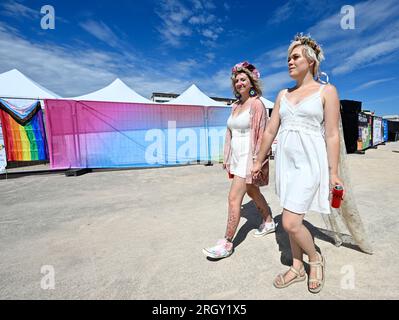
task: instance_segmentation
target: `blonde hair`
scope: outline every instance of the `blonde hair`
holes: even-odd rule
[[[259,97],[262,96],[262,90],[261,86],[262,86],[261,82],[259,79],[255,79],[252,72],[246,68],[241,67],[237,69],[237,71],[232,74],[231,79],[231,83],[234,95],[237,96],[239,93],[236,91],[235,86],[235,82],[236,76],[240,73],[245,73],[248,77],[250,81],[252,86],[256,92]]]
[[[299,46],[303,46],[302,51],[303,54],[309,62],[314,62],[312,73],[314,77],[320,78],[320,65],[324,58],[324,53],[322,49],[318,43],[309,36],[304,36],[300,34],[295,37],[295,39],[290,45],[288,49],[288,59],[294,49]]]

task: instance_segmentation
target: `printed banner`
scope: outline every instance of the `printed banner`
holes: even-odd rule
[[[382,119],[383,118],[374,116],[373,119],[373,146],[375,146],[384,142],[383,137],[383,132]]]
[[[43,121],[43,114],[40,108],[25,125],[21,125],[8,113],[0,109],[0,116],[3,127],[3,131],[7,160],[8,162],[15,161],[27,161],[46,160],[48,159],[48,155],[45,131]]]
[[[358,117],[359,121],[358,130],[359,128],[358,143],[358,150],[361,151],[371,147],[372,143],[372,135],[371,137],[372,129],[372,116],[363,113],[359,113]]]
[[[2,128],[1,119],[0,121],[0,173],[4,172],[6,168],[7,164],[6,158],[6,154],[4,141]]]
[[[74,168],[140,167],[176,165],[200,161],[220,160],[223,153],[223,146],[227,119],[232,109],[223,107],[208,109],[208,115],[205,107],[201,106],[169,105],[62,100],[56,100],[45,100],[46,118],[46,127],[48,138],[49,156],[51,168],[57,169]]]
[[[384,139],[384,142],[387,142],[388,140],[388,120],[384,119],[383,122]]]

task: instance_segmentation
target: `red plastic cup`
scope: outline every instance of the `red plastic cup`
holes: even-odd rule
[[[343,194],[343,187],[339,185],[336,185],[332,190],[332,194],[331,207],[336,208],[340,208]]]
[[[233,179],[234,177],[234,175],[229,172],[228,173],[228,177],[229,179]]]

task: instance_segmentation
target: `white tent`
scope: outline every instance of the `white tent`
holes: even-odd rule
[[[260,99],[263,103],[265,105],[266,109],[273,109],[274,105],[274,103],[273,102],[269,100],[264,98],[265,97],[260,97]]]
[[[22,99],[33,100],[42,100],[47,98],[51,99],[56,98],[61,98],[57,94],[45,88],[29,78],[16,69],[14,69],[7,72],[0,74],[0,97],[6,99],[11,102],[13,98]]]
[[[221,102],[218,102],[212,99],[202,92],[197,86],[193,84],[186,90],[180,95],[176,98],[170,101],[165,103],[166,104],[181,105],[190,105],[211,106],[222,106],[226,107],[226,105]]]
[[[84,95],[76,97],[68,98],[74,100],[99,101],[111,102],[132,103],[153,103],[153,102],[138,94],[132,89],[126,85],[123,81],[118,78],[113,82],[107,86],[101,89],[91,93]]]

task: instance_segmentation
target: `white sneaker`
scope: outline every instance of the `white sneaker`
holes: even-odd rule
[[[269,223],[263,222],[259,227],[253,234],[254,237],[260,237],[270,233],[275,232],[276,225],[273,220],[272,222]]]
[[[202,250],[204,254],[208,257],[212,258],[217,259],[225,258],[229,256],[233,253],[233,244],[225,239],[220,239],[215,246],[207,248],[205,248]]]

